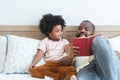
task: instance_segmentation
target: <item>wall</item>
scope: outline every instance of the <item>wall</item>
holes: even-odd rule
[[[62,15],[63,17],[66,21],[67,25],[79,25],[79,24],[82,20],[86,20],[87,19],[93,22],[94,24],[99,25],[120,25],[120,11],[119,9],[120,5],[120,1],[118,0],[0,0],[0,25],[38,25],[38,23],[43,14],[50,13],[58,15]]]

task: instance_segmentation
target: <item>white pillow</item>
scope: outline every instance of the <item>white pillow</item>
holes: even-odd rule
[[[7,41],[5,36],[0,36],[0,74],[3,70],[4,65],[5,61],[6,51],[6,43]]]
[[[110,39],[109,40],[111,45],[114,50],[116,50],[120,51],[120,36],[116,36],[118,37],[114,37]]]
[[[8,45],[7,55],[6,60],[5,67],[3,73],[29,73],[28,68],[33,58],[37,51],[37,47],[40,40],[30,38],[17,36],[11,35],[7,35]],[[45,64],[44,63],[44,61],[42,60],[40,60],[39,65]]]
[[[94,59],[94,55],[90,55],[92,56],[78,56],[74,58],[75,62],[76,71],[79,72],[79,70],[86,66]]]

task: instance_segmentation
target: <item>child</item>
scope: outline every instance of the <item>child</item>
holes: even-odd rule
[[[44,38],[40,43],[39,42],[37,54],[35,56],[29,68],[29,70],[31,74],[32,77],[43,78],[46,76],[48,76],[54,78],[54,80],[64,80],[65,76],[66,78],[66,80],[76,80],[75,74],[76,76],[76,71],[75,67],[71,66],[62,66],[61,62],[60,61],[64,56],[63,57],[64,53],[64,52],[68,52],[69,46],[70,48],[69,42],[65,39],[63,39],[63,27],[65,27],[65,23],[64,18],[63,20],[61,16],[60,16],[49,14],[45,14],[47,15],[44,15],[42,19],[40,21],[39,27],[42,33],[46,35],[48,37]],[[36,67],[35,66],[37,63],[41,58],[45,58],[44,59],[46,63],[44,65]]]

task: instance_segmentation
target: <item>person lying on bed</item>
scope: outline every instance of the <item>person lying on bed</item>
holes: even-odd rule
[[[62,66],[60,61],[64,56],[64,52],[67,52],[70,46],[69,42],[65,39],[63,39],[63,29],[65,26],[65,22],[63,18],[61,17],[63,16],[49,14],[45,14],[47,15],[44,15],[42,19],[41,18],[39,27],[42,33],[46,35],[47,37],[42,40],[39,44],[38,46],[38,50],[29,68],[29,70],[31,74],[32,77],[41,78],[45,78],[45,76],[47,76],[51,77],[55,80],[64,80],[65,76],[66,78],[66,80],[77,80],[76,75],[76,68],[73,66]],[[44,60],[46,63],[44,65],[36,67],[37,62],[42,58],[44,58]]]
[[[88,60],[88,64],[85,65],[79,68],[77,75],[77,80],[120,80],[120,58],[119,60],[120,56],[120,52],[116,51],[116,53],[112,48],[109,41],[108,40],[108,39],[102,36],[98,36],[94,38],[93,45],[93,50],[94,58],[90,60]],[[86,37],[91,35],[94,34],[95,29],[95,25],[91,22],[87,20],[84,20],[86,21],[81,22],[80,26],[78,28],[76,37],[80,37],[82,35],[86,36]],[[71,55],[69,55],[65,57],[61,60],[63,66],[64,65],[69,65],[74,57],[81,52],[78,51],[79,48],[76,46],[72,46],[69,52],[70,52]]]

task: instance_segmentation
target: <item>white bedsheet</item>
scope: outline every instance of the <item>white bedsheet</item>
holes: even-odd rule
[[[30,74],[0,74],[0,80],[54,80],[51,78],[46,76],[45,79],[35,78],[31,77]]]

